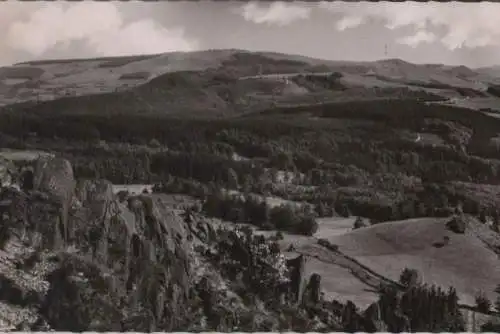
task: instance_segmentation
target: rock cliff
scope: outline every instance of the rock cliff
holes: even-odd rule
[[[7,329],[75,331],[105,331],[248,330],[339,329],[336,318],[331,317],[332,304],[324,304],[320,292],[321,277],[317,273],[307,278],[304,273],[305,257],[285,261],[278,248],[262,236],[252,236],[251,231],[217,227],[200,215],[187,210],[183,213],[166,204],[161,194],[114,195],[111,182],[104,180],[75,180],[70,162],[58,157],[40,159],[10,180],[21,180],[18,188],[12,182],[0,188],[0,327]],[[311,323],[309,313],[321,318],[318,323]]]
[[[5,264],[14,258],[18,266],[16,275],[27,275],[32,268],[27,268],[30,256],[33,263],[46,262],[48,276],[42,276],[38,279],[44,282],[45,290],[37,293],[38,299],[31,305],[40,315],[31,317],[32,326],[40,316],[52,329],[77,331],[86,330],[171,330],[179,326],[189,297],[190,277],[189,246],[181,218],[174,215],[162,215],[151,196],[145,195],[130,197],[126,206],[119,202],[112,192],[112,184],[104,180],[83,180],[75,181],[70,163],[62,158],[43,158],[35,162],[32,170],[33,176],[32,189],[28,186],[21,190],[3,187],[2,226],[3,252],[6,256]],[[21,254],[13,253],[12,247],[27,247]],[[142,324],[135,323],[141,318]]]

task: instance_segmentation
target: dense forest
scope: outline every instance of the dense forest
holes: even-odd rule
[[[415,101],[388,100],[380,101],[339,103],[308,107],[273,109],[267,112],[234,118],[203,120],[145,115],[71,115],[67,114],[3,111],[0,115],[1,144],[5,147],[30,148],[48,148],[60,152],[72,162],[78,177],[104,177],[115,183],[152,183],[201,197],[221,188],[266,195],[274,195],[291,200],[307,202],[314,206],[316,215],[328,214],[334,211],[343,215],[356,215],[369,218],[374,222],[426,216],[447,216],[458,206],[465,212],[498,220],[498,204],[493,197],[474,190],[474,184],[497,185],[500,160],[495,159],[500,149],[496,139],[500,121],[477,112],[459,108]],[[421,133],[427,140],[414,141]]]

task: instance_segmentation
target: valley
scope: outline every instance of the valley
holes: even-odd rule
[[[195,330],[418,331],[460,331],[496,328],[499,318],[498,300],[500,241],[500,147],[498,143],[500,120],[494,117],[500,105],[496,91],[500,78],[485,70],[441,65],[418,65],[395,59],[367,62],[340,62],[273,53],[238,50],[213,50],[120,58],[40,61],[0,68],[0,160],[2,183],[2,279],[21,291],[17,299],[0,290],[0,307],[6,309],[2,327],[68,330]],[[80,318],[67,322],[63,311],[69,304]],[[68,212],[66,219],[54,209],[53,196]],[[416,282],[407,285],[402,273],[417,272]],[[37,289],[20,284],[31,279],[44,288]],[[78,302],[68,291],[78,291]]]

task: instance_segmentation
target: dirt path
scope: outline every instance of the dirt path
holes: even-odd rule
[[[363,265],[353,258],[339,251],[333,250],[318,244],[311,244],[300,247],[296,252],[305,256],[314,258],[323,263],[336,265],[346,269],[358,280],[374,289],[374,293],[381,285],[389,285],[397,288],[400,292],[404,292],[404,286],[397,282],[387,278],[380,274]],[[493,312],[486,314],[478,312],[473,306],[464,304],[458,304],[464,316],[467,331],[474,331],[479,329],[481,325],[488,321],[491,316],[499,316],[500,314]]]
[[[357,279],[374,289],[378,289],[382,285],[390,285],[398,287],[399,289],[403,289],[403,286],[398,283],[387,278],[377,273],[350,257],[338,251],[331,250],[319,245],[307,245],[296,251],[306,256],[313,257],[322,262],[329,264],[334,264],[349,270]]]

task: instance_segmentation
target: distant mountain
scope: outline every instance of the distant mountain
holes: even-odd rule
[[[390,98],[395,99],[410,98],[451,103],[475,109],[495,109],[499,103],[495,94],[490,94],[488,88],[500,83],[500,70],[484,68],[475,70],[462,66],[455,67],[436,64],[426,65],[412,64],[399,59],[390,59],[372,62],[329,61],[301,56],[266,52],[250,52],[242,50],[209,50],[196,52],[178,52],[153,55],[87,59],[49,60],[28,62],[0,68],[0,105],[36,102],[36,110],[93,113],[143,113],[191,115],[232,115],[260,110],[275,106],[303,105],[351,100]],[[39,103],[64,98],[59,102]]]

